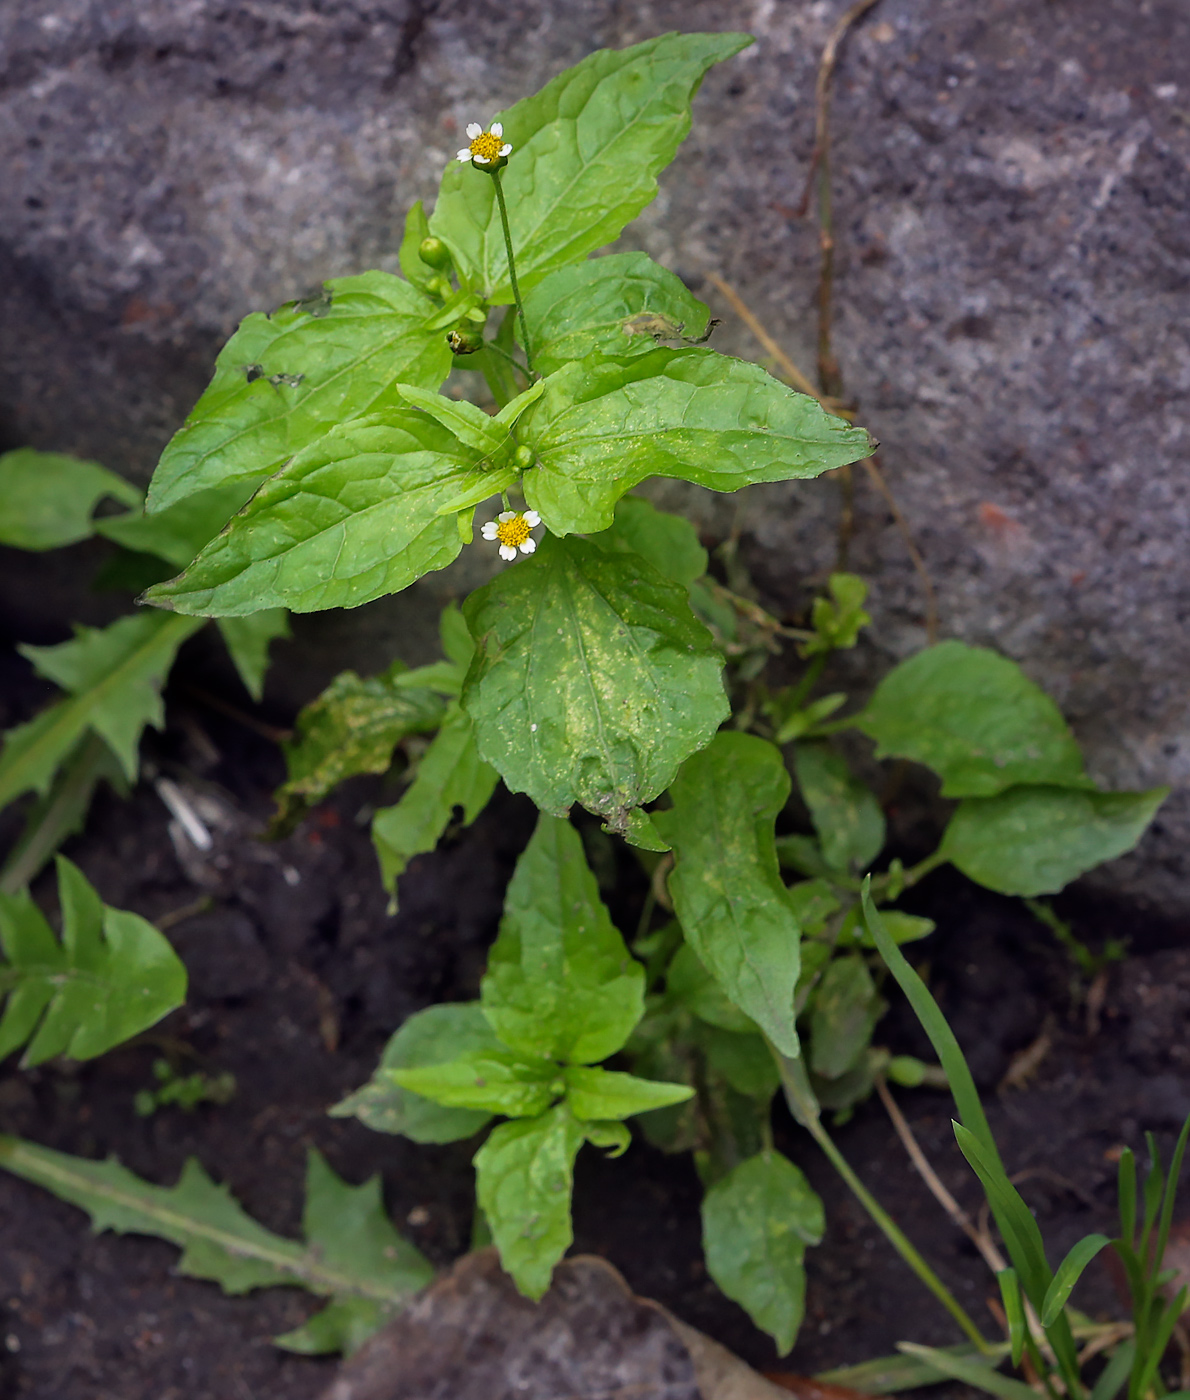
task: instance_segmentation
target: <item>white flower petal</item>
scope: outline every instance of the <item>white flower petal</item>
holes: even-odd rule
[[[501,147],[500,154],[501,158],[507,157],[513,149],[511,144],[506,143]]]
[[[457,160],[461,163],[470,163],[472,159],[470,148],[465,149],[460,149],[457,153]]]
[[[483,539],[490,541],[498,538],[498,527],[497,523],[493,521],[489,521],[482,526],[481,533]]]
[[[498,516],[498,521],[505,522],[515,519],[517,513],[510,510],[501,512]]]
[[[496,122],[491,125],[489,129],[490,134],[497,137],[503,137],[503,128],[502,123]]]
[[[531,536],[521,543],[519,547],[522,553],[528,555],[533,553],[537,547],[537,542]]]
[[[500,544],[499,553],[502,558],[508,561],[514,561],[517,556],[517,551],[515,547],[504,544]]]
[[[478,154],[472,157],[474,164],[485,165],[490,163],[489,158]]]
[[[541,522],[541,518],[535,510],[529,509],[524,514],[524,518],[527,525],[531,528],[537,527]]]
[[[469,140],[474,140],[482,134],[482,127],[477,123],[471,122],[466,127],[466,134]]]

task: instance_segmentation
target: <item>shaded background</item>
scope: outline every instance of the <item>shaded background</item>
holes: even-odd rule
[[[1190,286],[1190,12],[1172,0],[883,0],[850,37],[836,80],[835,131],[839,359],[938,588],[943,634],[1002,648],[1054,694],[1071,718],[1098,779],[1115,786],[1181,784],[1139,851],[1093,878],[1172,914],[1190,909],[1190,762],[1188,661],[1190,478],[1184,465]],[[6,0],[0,11],[0,448],[30,444],[95,458],[142,481],[206,382],[214,353],[242,315],[309,292],[324,278],[377,266],[391,270],[407,205],[430,197],[467,121],[484,119],[597,47],[626,45],[668,29],[748,29],[757,45],[710,74],[695,108],[695,132],[662,182],[662,197],[624,239],[682,274],[725,318],[715,344],[751,356],[759,350],[704,279],[712,271],[729,279],[806,369],[812,364],[816,231],[796,215],[813,140],[813,76],[824,38],[843,6],[799,0],[519,3],[395,0]],[[834,564],[838,494],[821,481],[689,502],[711,537],[741,527],[749,563],[774,607],[796,606]],[[413,661],[427,646],[438,601],[465,583],[451,570],[390,601],[301,621],[272,682],[275,698],[304,700],[337,664],[377,670],[398,650]],[[861,480],[852,566],[873,579],[875,628],[858,658],[857,679],[871,678],[923,642],[921,596],[900,536]],[[0,567],[8,625],[26,637],[103,608],[83,595],[85,551],[59,560],[11,556]]]

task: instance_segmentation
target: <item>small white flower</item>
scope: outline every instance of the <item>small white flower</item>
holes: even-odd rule
[[[524,512],[512,511],[502,511],[496,520],[487,522],[482,526],[481,534],[484,539],[490,541],[499,541],[499,554],[506,561],[516,560],[518,550],[527,556],[535,551],[537,544],[529,532],[541,523],[539,514],[532,509]]]
[[[478,123],[467,124],[466,131],[470,145],[457,151],[457,160],[461,163],[473,163],[480,166],[486,166],[506,158],[512,151],[512,145],[503,141],[503,123],[495,122],[486,133]]]

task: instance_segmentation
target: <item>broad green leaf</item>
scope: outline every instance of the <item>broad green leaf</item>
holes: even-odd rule
[[[547,376],[567,363],[591,355],[626,356],[654,349],[657,340],[698,339],[706,331],[710,309],[691,294],[679,278],[639,251],[597,258],[552,272],[525,296],[525,315],[530,329],[535,369]]]
[[[806,1246],[820,1243],[825,1227],[823,1205],[798,1167],[771,1148],[740,1164],[707,1192],[702,1205],[703,1245],[708,1272],[725,1294],[745,1308],[756,1325],[773,1337],[781,1356],[791,1351],[804,1314],[805,1287],[804,1258]]]
[[[214,377],[185,423],[168,444],[149,486],[148,507],[153,513],[197,491],[238,481],[257,484],[302,450],[316,443],[331,427],[395,402],[392,386],[398,380],[436,390],[450,371],[452,356],[443,333],[427,328],[438,307],[414,287],[387,272],[373,271],[327,282],[321,298],[288,304],[271,315],[255,313],[247,317],[217,357]]]
[[[478,756],[471,719],[452,701],[437,734],[420,760],[414,779],[397,804],[377,811],[373,819],[372,836],[381,869],[382,881],[396,899],[396,882],[414,855],[433,850],[452,819],[455,810],[461,807],[463,825],[471,824],[488,803],[498,780],[496,770]]]
[[[64,455],[22,448],[0,455],[0,544],[31,551],[43,551],[61,547],[89,537],[93,531],[92,515],[99,501],[106,497],[133,508],[140,506],[141,493],[121,477],[95,463]]]
[[[597,51],[500,116],[513,152],[501,174],[521,288],[526,290],[548,272],[583,259],[589,253],[615,240],[625,225],[656,196],[656,174],[670,162],[690,127],[690,103],[707,69],[753,42],[744,34],[666,34],[626,49]],[[490,304],[512,302],[504,240],[492,178],[471,166],[452,162],[444,174],[429,229],[454,252],[455,265]]]
[[[462,700],[474,722],[479,753],[499,771],[511,791],[526,791],[543,810],[563,814],[576,800],[620,831],[626,825],[631,809],[656,797],[669,783],[682,759],[707,742],[729,711],[721,680],[721,660],[707,631],[693,617],[683,591],[638,557],[607,553],[588,540],[546,537],[536,553],[472,594],[463,608],[478,648]]]
[[[798,882],[788,887],[788,896],[798,923],[804,935],[816,936],[822,933],[831,914],[840,910],[840,902],[828,880],[819,877]],[[780,859],[780,846],[778,842],[778,853]]]
[[[316,699],[302,709],[295,723],[296,737],[283,745],[289,777],[275,795],[277,810],[272,823],[275,832],[289,828],[307,808],[317,803],[341,781],[359,774],[385,772],[391,764],[394,746],[407,735],[437,729],[447,712],[443,702],[431,689],[401,684],[409,673],[400,661],[379,676],[362,680],[354,671],[342,671]]]
[[[826,968],[814,993],[810,1011],[810,1064],[816,1074],[829,1078],[837,1078],[853,1068],[869,1047],[873,1029],[887,1007],[876,990],[864,959],[856,954],[834,958]]]
[[[879,685],[867,707],[854,723],[877,742],[877,757],[907,757],[932,769],[943,779],[943,797],[992,796],[1016,784],[1049,784],[1075,788],[1094,787],[1084,770],[1081,752],[1055,703],[1010,660],[988,649],[949,640],[923,650],[897,666]]]
[[[329,1111],[333,1117],[355,1116],[372,1130],[402,1135],[420,1143],[444,1143],[470,1137],[484,1126],[492,1115],[482,1111],[444,1107],[395,1084],[385,1071],[441,1064],[462,1055],[488,1054],[501,1048],[477,1002],[434,1005],[409,1017],[387,1043],[377,1071],[370,1081]]]
[[[161,1187],[143,1180],[111,1158],[101,1162],[57,1152],[12,1137],[0,1136],[0,1167],[40,1186],[89,1213],[94,1231],[144,1234],[164,1239],[184,1250],[175,1268],[185,1276],[216,1281],[229,1295],[287,1283],[330,1298],[341,1308],[337,1330],[321,1327],[322,1342],[337,1336],[341,1345],[362,1342],[361,1311],[352,1309],[349,1327],[342,1306],[357,1301],[373,1304],[375,1328],[401,1308],[410,1296],[433,1279],[433,1269],[420,1253],[396,1232],[383,1208],[379,1176],[356,1188],[345,1184],[312,1149],[308,1159],[305,1245],[270,1232],[247,1215],[225,1186],[215,1185],[196,1159],[188,1159],[175,1187]],[[298,1329],[296,1350],[330,1349],[301,1343],[305,1329]]]
[[[62,938],[59,942],[27,892],[0,896],[0,943],[6,962],[0,962],[0,997],[8,996],[0,1024],[0,1060],[27,1042],[23,1066],[33,1066],[60,1054],[79,1060],[93,1058],[148,1028],[185,1001],[187,971],[162,933],[137,914],[106,907],[77,867],[60,855],[57,859],[59,899],[62,910]]]
[[[774,822],[789,796],[790,780],[778,749],[764,740],[736,731],[720,732],[707,749],[686,761],[671,788],[672,809],[653,813],[653,821],[673,847],[675,865],[668,886],[688,942],[737,1007],[753,1019],[783,1053],[794,1057],[799,1053],[792,1001],[799,971],[799,929],[779,870],[774,842]]]
[[[794,764],[799,789],[811,815],[824,859],[834,869],[858,873],[866,871],[883,846],[885,837],[884,816],[874,794],[851,771],[844,758],[826,743],[799,743],[794,750]]]
[[[384,1070],[384,1077],[398,1086],[449,1108],[464,1108],[513,1117],[534,1117],[542,1113],[566,1091],[557,1066],[540,1062],[529,1064],[507,1051],[498,1050],[478,1052],[439,1064]]]
[[[568,821],[542,813],[531,841],[519,861],[508,888],[499,936],[491,949],[481,992],[483,1011],[498,1037],[513,1050],[528,1057],[583,1064],[602,1060],[622,1048],[643,1013],[644,968],[632,958],[599,897],[597,882],[587,863],[580,835]],[[586,1117],[618,1117],[616,1113],[582,1114]]]
[[[754,1031],[745,1035],[716,1026],[706,1025],[699,1028],[697,1038],[705,1053],[708,1066],[712,1072],[722,1076],[736,1093],[768,1102],[779,1087],[780,1079],[772,1053],[764,1037]]]
[[[571,1202],[574,1162],[584,1137],[584,1125],[577,1123],[563,1102],[537,1118],[513,1120],[495,1128],[475,1157],[478,1202],[489,1223],[503,1265],[522,1294],[537,1301],[548,1289],[553,1269],[572,1241]]]
[[[599,1068],[570,1065],[563,1071],[567,1087],[566,1102],[575,1117],[583,1121],[617,1120],[684,1102],[693,1097],[693,1090],[684,1084],[659,1082]]]
[[[615,507],[615,518],[610,528],[599,535],[596,542],[603,548],[634,552],[644,557],[667,578],[687,587],[706,572],[708,556],[700,542],[694,526],[685,518],[658,510],[645,498],[629,495],[621,498]]]
[[[730,1031],[742,1033],[756,1032],[755,1022],[735,1006],[712,975],[703,965],[693,947],[684,943],[674,955],[666,971],[665,981],[667,998],[685,1008],[704,1022]]]
[[[1047,1328],[1053,1325],[1086,1267],[1112,1241],[1104,1234],[1092,1233],[1079,1241],[1073,1246],[1061,1263],[1047,1291],[1040,1314],[1041,1327]]]
[[[301,613],[340,606],[352,607],[402,589],[427,572],[444,568],[463,548],[455,518],[438,514],[441,506],[459,510],[506,489],[516,477],[512,468],[490,471],[477,466],[479,455],[419,409],[405,406],[329,428],[276,472],[179,577],[147,590],[145,600],[186,613],[237,615],[281,605]]]
[[[237,480],[227,485],[217,486],[195,492],[152,514],[139,510],[120,516],[105,518],[95,522],[96,532],[129,550],[155,556],[181,569],[190,563],[202,547],[211,541],[246,503],[254,492],[255,484]]]
[[[269,662],[269,648],[272,641],[290,636],[288,616],[284,608],[275,608],[241,616],[216,619],[218,627],[240,677],[252,698],[259,702],[263,695],[264,678]]]
[[[455,437],[489,466],[503,465],[503,460],[513,449],[507,428],[477,406],[464,399],[456,399],[412,385],[398,383],[394,387],[401,399],[426,414]]]
[[[541,398],[524,413],[516,434],[538,456],[538,466],[524,477],[525,499],[555,534],[601,531],[612,525],[615,502],[648,476],[678,477],[716,491],[731,492],[751,483],[811,477],[870,455],[875,448],[867,432],[825,412],[816,400],[793,391],[757,365],[703,349],[656,349],[633,358],[591,359],[570,364],[547,378]]]
[[[0,808],[27,790],[47,791],[57,770],[85,732],[92,729],[108,743],[129,780],[136,779],[138,739],[147,723],[160,728],[163,721],[162,685],[181,643],[202,625],[202,621],[146,611],[118,620],[104,629],[78,628],[75,639],[54,647],[19,647],[40,674],[72,693],[70,697],[53,704],[29,722],[7,732],[0,762]]]
[[[944,834],[940,851],[969,878],[999,893],[1032,896],[1055,893],[1081,874],[1134,848],[1170,790],[1164,787],[1138,793],[1106,793],[1058,787],[1015,787],[994,797],[965,799],[958,807]]]

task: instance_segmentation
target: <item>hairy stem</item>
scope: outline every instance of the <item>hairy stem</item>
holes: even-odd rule
[[[522,340],[527,365],[531,376],[536,377],[526,319],[516,273],[514,253],[505,199],[502,187],[501,172],[495,169],[492,174],[503,230],[511,286],[521,326]]]

